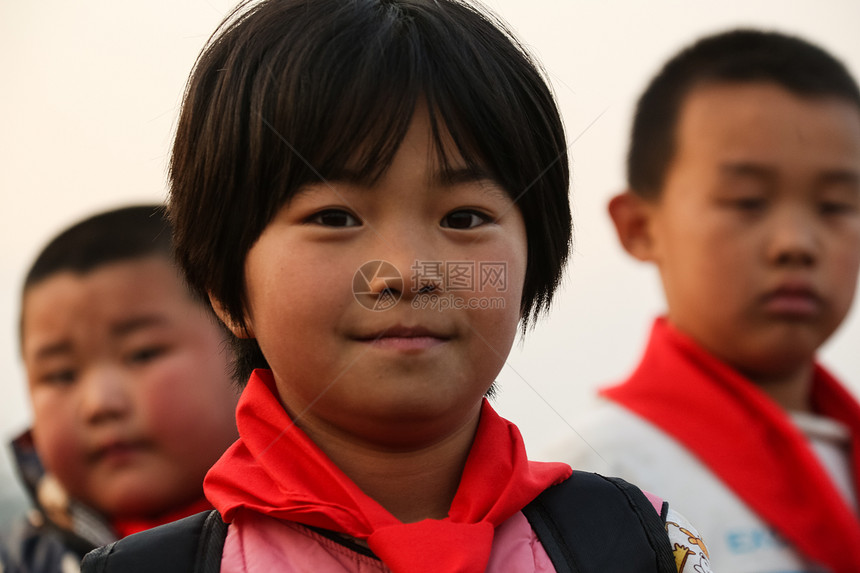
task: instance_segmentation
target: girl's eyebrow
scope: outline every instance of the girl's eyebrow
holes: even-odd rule
[[[447,187],[463,184],[482,182],[497,184],[495,178],[485,169],[479,166],[464,166],[460,167],[442,167],[432,174],[432,182],[438,186]],[[361,176],[360,172],[347,168],[342,168],[328,174],[324,181],[301,187],[297,194],[308,191],[322,185],[333,183],[339,183],[352,184],[361,186],[370,185],[366,176]]]
[[[485,181],[495,183],[495,179],[484,169],[478,166],[468,166],[464,167],[443,168],[433,175],[440,186],[451,186]]]
[[[315,185],[324,185],[330,183],[363,184],[366,183],[367,176],[361,176],[359,171],[345,167],[341,167],[324,175],[324,180],[315,183]]]

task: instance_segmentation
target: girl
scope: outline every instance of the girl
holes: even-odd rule
[[[233,338],[238,355],[237,376],[247,383],[237,414],[241,438],[209,472],[204,489],[229,526],[219,561],[222,571],[552,571],[558,568],[522,510],[542,493],[572,475],[568,465],[529,463],[517,428],[494,413],[485,398],[506,358],[520,322],[523,329],[549,305],[568,256],[571,234],[566,143],[555,102],[537,66],[497,20],[465,3],[449,0],[272,0],[239,8],[221,27],[202,54],[188,84],[172,156],[170,210],[177,227],[177,253],[192,285],[205,295]],[[660,519],[658,540],[646,552],[653,571],[661,553],[675,567]]]

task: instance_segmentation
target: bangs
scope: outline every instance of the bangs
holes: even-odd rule
[[[514,197],[527,183],[514,176],[522,170],[511,169],[515,142],[529,139],[513,129],[529,123],[516,116],[523,103],[510,99],[511,86],[498,86],[501,80],[512,75],[504,69],[504,54],[490,60],[480,32],[464,29],[451,34],[452,19],[443,17],[435,5],[431,11],[419,2],[412,4],[369,1],[344,3],[341,17],[320,18],[327,26],[316,30],[317,41],[303,43],[310,48],[296,53],[296,40],[280,32],[280,39],[264,59],[266,69],[256,75],[249,103],[260,102],[250,119],[247,154],[249,166],[262,158],[268,161],[254,166],[261,180],[269,183],[258,188],[268,197],[260,197],[269,218],[304,185],[337,178],[345,170],[367,185],[376,181],[392,163],[419,103],[427,104],[436,158],[446,169],[454,160],[465,167],[485,170]],[[450,4],[447,9],[477,13],[468,5]],[[441,41],[452,36],[470,38],[465,42]],[[483,15],[479,15],[486,27],[497,26]]]

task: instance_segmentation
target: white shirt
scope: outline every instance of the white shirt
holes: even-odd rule
[[[553,447],[544,458],[567,462],[575,468],[620,477],[669,501],[671,505],[695,524],[707,545],[713,570],[734,573],[817,573],[826,571],[811,564],[755,514],[745,503],[691,453],[673,438],[647,421],[615,403],[602,401],[599,408],[574,426],[581,437],[573,437]],[[824,462],[837,484],[843,482],[848,495],[852,495],[847,453],[835,438],[833,421],[817,418],[814,431],[807,431],[809,417],[803,414],[804,421],[797,423],[811,438],[817,453],[828,460]],[[726,436],[726,440],[743,440],[744,436]]]

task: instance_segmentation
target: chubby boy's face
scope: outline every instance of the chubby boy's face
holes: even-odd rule
[[[526,266],[526,231],[521,214],[505,191],[483,174],[459,167],[455,156],[453,170],[444,172],[435,157],[427,113],[419,107],[390,167],[372,184],[359,183],[347,173],[340,179],[307,186],[288,202],[268,225],[246,258],[245,276],[249,308],[245,323],[271,365],[282,404],[319,445],[332,437],[395,448],[433,444],[458,431],[470,435],[478,418],[481,399],[502,367],[516,333]]]
[[[145,517],[176,509],[202,495],[202,480],[208,468],[236,437],[234,413],[237,397],[231,385],[220,331],[203,306],[191,299],[173,267],[164,259],[156,256],[108,264],[83,275],[62,271],[29,288],[23,299],[23,351],[34,415],[33,432],[37,450],[46,467],[72,495],[111,517]]]
[[[720,358],[757,380],[778,377],[809,364],[817,348],[832,334],[848,312],[854,294],[860,262],[860,112],[854,104],[835,98],[803,98],[770,83],[709,85],[693,90],[682,109],[676,134],[677,148],[658,201],[647,205],[646,239],[632,251],[658,264],[667,297],[669,320]]]

